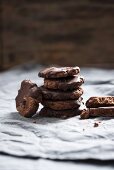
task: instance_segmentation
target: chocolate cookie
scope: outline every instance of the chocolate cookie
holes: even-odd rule
[[[84,78],[78,75],[76,76],[70,77],[58,79],[44,79],[44,87],[49,89],[53,89],[56,90],[54,89],[58,90],[56,89],[64,91],[70,90],[74,90],[81,86],[84,82]]]
[[[22,80],[20,91],[19,89],[18,94],[15,100],[16,100],[16,104],[17,112],[18,110],[20,114],[25,117],[32,117],[36,112],[39,106],[39,102],[41,102],[42,98],[41,92],[37,85],[33,83],[29,80],[24,80],[23,82]]]
[[[81,111],[78,109],[65,110],[59,111],[44,107],[44,109],[43,107],[39,113],[40,116],[47,117],[53,117],[65,119],[71,117],[79,115]]]
[[[101,117],[99,116],[108,117],[114,117],[114,107],[101,107],[97,108],[88,108],[87,110],[85,109],[81,112],[80,116],[82,119],[86,119],[90,117]]]
[[[40,88],[42,92],[43,99],[51,100],[55,101],[53,100],[68,100],[72,99],[70,100],[75,99],[75,100],[78,99],[83,93],[83,89],[81,88],[76,89],[78,90],[68,91],[67,92],[56,90],[52,90],[46,89],[46,88],[42,86],[41,88],[40,86]]]
[[[40,77],[47,78],[51,79],[49,78],[62,78],[76,75],[80,72],[80,68],[78,67],[59,67],[61,68],[57,67],[59,68],[55,67],[49,67],[51,68],[47,68],[40,72],[39,72],[38,76]]]
[[[91,97],[87,100],[86,105],[87,108],[94,108],[101,107],[114,106],[114,96],[110,96],[108,97]]]
[[[42,105],[46,107],[50,108],[54,110],[65,110],[79,108],[81,104],[82,98],[77,99],[79,100],[73,100],[59,101],[45,100],[42,101]]]

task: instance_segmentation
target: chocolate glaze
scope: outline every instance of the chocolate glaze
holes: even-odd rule
[[[41,73],[40,71],[38,75],[39,77],[48,78],[62,78],[76,75],[80,72],[80,68],[76,66],[77,67],[62,67],[58,68],[60,67],[56,68],[58,67],[53,67],[47,68],[41,71]]]

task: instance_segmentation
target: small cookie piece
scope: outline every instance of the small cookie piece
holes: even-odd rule
[[[80,116],[82,119],[86,119],[90,117],[114,117],[114,107],[101,107],[97,108],[88,108],[86,111],[84,108],[83,112],[82,110]]]
[[[84,78],[78,75],[76,76],[70,77],[58,79],[44,79],[44,87],[49,89],[58,90],[66,91],[71,90],[75,90],[79,88],[84,82]]]
[[[59,111],[55,110],[45,107],[44,107],[40,110],[39,114],[40,116],[45,117],[51,117],[60,118],[64,119],[76,116],[80,114],[80,110],[78,109],[65,110]]]
[[[83,93],[83,89],[81,88],[76,89],[78,90],[64,92],[64,91],[55,90],[51,90],[47,89],[43,86],[41,87],[40,88],[42,92],[42,94],[44,101],[45,99],[50,100],[54,100],[52,101],[59,100],[70,100],[71,98],[71,100],[75,99],[75,100],[79,98],[80,98]]]
[[[39,72],[38,76],[40,77],[52,79],[50,78],[62,78],[76,75],[80,72],[80,68],[76,66],[77,67],[57,67],[59,68],[55,67],[52,67],[44,69],[43,71]]]
[[[65,110],[79,108],[81,104],[82,98],[81,97],[77,100],[73,100],[59,101],[45,100],[42,101],[42,105],[46,107],[50,108],[54,110]]]
[[[105,97],[91,97],[87,100],[86,105],[87,108],[94,108],[101,107],[114,106],[114,96],[107,96]]]
[[[84,109],[82,110],[80,115],[81,119],[88,119],[90,117],[89,110],[90,109]]]
[[[17,111],[19,111],[20,114],[25,117],[32,117],[36,112],[39,106],[39,102],[43,101],[42,100],[42,96],[41,91],[36,84],[33,83],[29,80],[24,80],[23,82],[22,80],[21,87],[18,91],[18,94],[16,98],[15,99],[16,103],[16,107]]]
[[[93,127],[98,127],[100,125],[96,122],[95,122]]]

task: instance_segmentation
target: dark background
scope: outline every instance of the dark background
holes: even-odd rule
[[[0,3],[0,55],[0,68],[5,69],[18,64],[27,62],[30,60],[36,60],[39,64],[43,64],[50,65],[55,64],[71,66],[75,65],[84,66],[114,67],[114,0],[2,0]]]

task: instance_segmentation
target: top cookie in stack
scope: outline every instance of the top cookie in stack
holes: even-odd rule
[[[51,68],[44,69],[43,71],[39,72],[39,77],[45,78],[44,79],[44,84],[41,88],[42,93],[43,97],[42,104],[44,107],[41,111],[40,113],[41,115],[59,117],[70,117],[76,115],[77,115],[78,111],[79,106],[80,107],[82,100],[81,95],[83,94],[83,90],[80,86],[84,83],[84,78],[79,75],[80,71],[80,68],[78,67],[63,67],[59,68],[55,67],[51,67]]]

